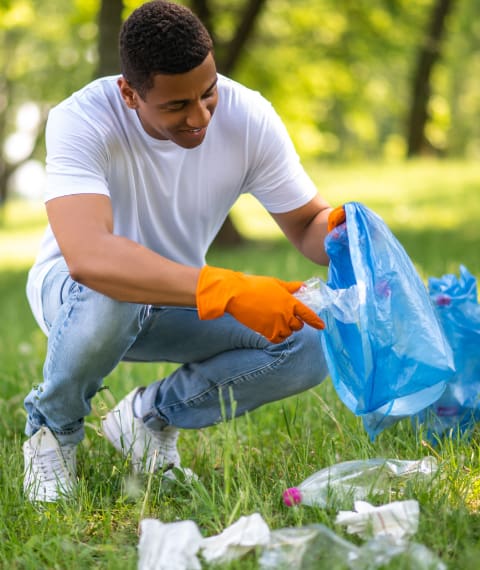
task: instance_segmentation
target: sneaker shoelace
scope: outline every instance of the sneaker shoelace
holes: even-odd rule
[[[179,432],[176,428],[168,427],[159,432],[151,430],[147,430],[153,442],[152,451],[157,449],[159,463],[165,466],[169,464],[176,467],[180,467],[180,459],[177,448],[177,443]]]
[[[76,450],[74,445],[67,445],[62,447],[61,451],[57,449],[51,449],[43,450],[34,460],[41,472],[43,483],[53,482],[62,487],[70,488],[73,482],[72,479],[75,468],[75,452]]]

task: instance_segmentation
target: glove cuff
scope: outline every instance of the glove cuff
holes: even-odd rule
[[[346,216],[345,211],[343,206],[340,206],[333,209],[328,216],[327,229],[328,232],[332,231],[333,229],[346,221]]]
[[[228,283],[229,279],[234,272],[227,269],[213,267],[205,265],[200,272],[196,290],[196,302],[200,320],[208,320],[217,318],[224,315],[229,298],[228,291],[229,290]]]

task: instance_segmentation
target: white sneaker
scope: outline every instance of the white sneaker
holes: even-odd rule
[[[23,444],[25,466],[24,471],[24,492],[27,498],[32,502],[40,501],[45,502],[55,502],[61,498],[67,498],[73,495],[76,485],[76,445],[72,444],[61,446],[49,428],[41,427],[34,435]]]
[[[166,426],[162,431],[154,431],[147,428],[141,419],[134,416],[133,403],[136,395],[141,388],[136,388],[118,403],[116,407],[108,413],[102,421],[102,428],[105,435],[115,448],[125,456],[130,455],[134,471],[138,473],[147,473],[160,470],[164,472],[164,476],[170,479],[176,479],[175,474],[170,470],[174,467],[181,470],[187,480],[195,479],[196,475],[189,469],[181,467],[179,454],[176,445],[179,433],[178,429],[172,426]]]

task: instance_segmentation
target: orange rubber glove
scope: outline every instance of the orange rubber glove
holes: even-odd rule
[[[315,312],[295,298],[292,294],[300,288],[302,282],[286,282],[275,278],[262,276],[252,276],[226,269],[213,267],[206,265],[201,270],[196,291],[197,308],[201,320],[213,319],[221,316],[226,312],[230,314],[243,324],[264,336],[273,343],[281,342],[296,330],[300,330],[306,323],[317,329],[323,329],[325,325]]]
[[[346,215],[343,206],[340,206],[333,209],[330,213],[328,218],[327,227],[327,231],[329,232],[339,225],[346,221]]]

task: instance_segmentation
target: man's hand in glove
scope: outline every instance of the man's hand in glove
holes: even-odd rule
[[[280,343],[293,332],[301,329],[306,323],[317,329],[323,329],[325,325],[315,312],[302,303],[291,294],[301,288],[302,282],[286,282],[275,278],[263,276],[252,276],[226,269],[213,267],[206,265],[201,269],[196,291],[196,298],[199,316],[202,321],[219,317],[226,312],[230,314],[243,324],[264,336],[273,343]]]
[[[343,206],[340,206],[333,209],[330,213],[328,218],[327,227],[328,232],[332,231],[333,229],[346,221],[346,215]]]

